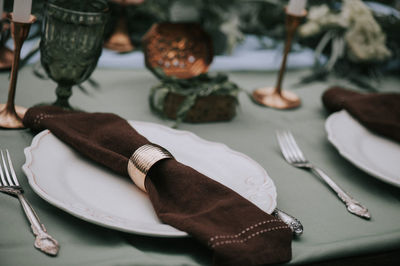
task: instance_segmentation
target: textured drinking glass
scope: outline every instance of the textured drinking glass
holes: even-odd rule
[[[41,62],[43,67],[51,79],[58,83],[56,90],[57,100],[52,104],[68,109],[72,109],[69,103],[69,99],[72,94],[72,86],[83,82],[91,75],[101,54],[105,28],[108,18],[108,9],[106,1],[93,1],[91,5],[81,10],[77,10],[67,9],[65,6],[68,1],[59,1],[65,5],[63,6],[53,3],[47,3],[44,15],[41,44],[40,42]]]

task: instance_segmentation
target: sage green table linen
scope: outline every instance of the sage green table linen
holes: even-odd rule
[[[304,234],[292,242],[293,258],[289,264],[293,265],[320,262],[356,256],[365,256],[377,253],[385,253],[400,249],[400,189],[384,183],[358,169],[340,156],[327,139],[324,125],[327,114],[323,108],[320,98],[324,90],[332,85],[346,85],[344,81],[332,80],[301,86],[294,85],[306,71],[287,72],[284,87],[293,90],[301,97],[303,104],[299,109],[282,111],[265,108],[252,103],[245,93],[241,93],[238,114],[232,121],[224,123],[192,124],[181,124],[179,129],[191,131],[207,140],[224,143],[233,149],[248,155],[265,168],[277,187],[279,207],[300,219],[305,227]],[[83,265],[87,266],[132,265],[211,265],[211,252],[190,238],[178,239],[156,238],[124,233],[101,227],[81,220],[52,206],[35,194],[29,185],[21,169],[25,160],[23,149],[30,145],[33,135],[27,130],[0,130],[0,147],[9,149],[18,175],[27,196],[51,235],[59,241],[61,248],[59,255],[55,258],[44,255],[33,247],[34,239],[17,199],[0,193],[0,266],[43,265]],[[97,89],[84,84],[88,91],[87,95],[75,88],[71,104],[88,111],[113,112],[127,119],[153,122],[171,126],[174,122],[162,120],[152,114],[147,101],[149,89],[158,82],[148,70],[135,70],[97,69],[92,78],[101,85]],[[274,135],[276,129],[290,129],[306,155],[323,169],[346,190],[369,208],[373,219],[368,221],[349,214],[343,205],[324,183],[308,172],[289,166],[282,158]],[[39,103],[54,100],[55,83],[50,80],[41,80],[32,75],[32,67],[25,67],[19,74],[15,103],[27,107]],[[275,84],[276,73],[250,72],[230,73],[230,78],[248,92],[258,87]],[[8,89],[8,73],[0,73],[0,101],[5,103]],[[400,80],[388,78],[383,81],[382,91],[399,91]]]

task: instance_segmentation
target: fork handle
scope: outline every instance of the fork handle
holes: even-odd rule
[[[47,233],[46,229],[43,224],[41,224],[39,219],[36,213],[30,203],[25,198],[22,193],[17,193],[18,198],[23,208],[25,214],[31,225],[33,233],[36,237],[34,245],[36,248],[49,255],[56,256],[59,250],[59,245],[57,241]]]
[[[344,202],[349,212],[363,218],[370,219],[370,213],[369,213],[367,208],[357,201],[346,192],[340,187],[321,169],[317,167],[313,166],[311,168],[312,172],[325,181],[329,186],[332,190],[336,192],[338,197]]]

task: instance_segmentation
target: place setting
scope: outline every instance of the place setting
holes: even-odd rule
[[[268,264],[318,262],[320,255],[301,255],[305,245],[316,247],[318,243],[314,242],[324,223],[338,223],[345,227],[375,228],[380,212],[367,196],[369,187],[355,187],[332,169],[342,168],[337,161],[328,163],[305,148],[309,132],[300,130],[300,119],[317,121],[323,127],[310,129],[323,131],[324,139],[333,149],[324,151],[347,161],[362,171],[356,173],[363,178],[375,178],[396,189],[400,186],[398,159],[400,155],[400,93],[363,91],[356,87],[333,86],[321,81],[346,63],[353,66],[363,57],[354,50],[352,56],[339,49],[352,49],[350,41],[336,32],[323,35],[315,48],[317,70],[294,85],[290,69],[290,55],[297,52],[298,45],[308,45],[307,40],[297,39],[306,34],[310,23],[317,23],[322,29],[326,25],[316,20],[318,11],[330,16],[335,27],[337,13],[330,13],[321,6],[302,0],[291,0],[279,7],[283,34],[279,69],[268,74],[269,80],[277,79],[274,87],[245,88],[239,77],[247,73],[209,71],[213,61],[220,56],[215,48],[218,44],[209,26],[185,19],[152,21],[160,14],[144,17],[145,10],[158,10],[152,1],[48,1],[37,11],[31,0],[16,0],[4,5],[13,11],[6,14],[14,47],[6,101],[0,107],[0,134],[30,141],[23,150],[16,150],[11,143],[0,142],[0,191],[17,198],[34,235],[33,246],[54,261],[71,264],[62,252],[68,252],[68,243],[58,236],[49,212],[42,216],[43,204],[49,204],[63,211],[61,215],[72,216],[116,233],[143,236],[156,243],[159,239],[191,239],[212,252],[211,265],[264,265]],[[141,49],[146,72],[142,71],[148,81],[148,98],[140,99],[145,115],[134,114],[130,117],[119,111],[128,106],[130,100],[109,103],[116,111],[99,104],[95,113],[75,104],[73,90],[93,86],[101,98],[105,88],[95,80],[96,74],[118,72],[96,67],[104,49],[113,50],[121,56]],[[346,219],[334,221],[321,220],[309,227],[321,210],[301,209],[299,195],[290,195],[288,191],[294,191],[296,183],[283,182],[289,173],[298,179],[304,170],[315,176],[307,180],[311,187],[324,186],[337,197],[315,198],[316,202],[330,201],[331,211]],[[28,107],[16,105],[25,93],[17,81],[26,79],[28,75],[52,86],[56,83],[55,102],[38,102]],[[41,23],[40,60],[35,66],[23,65],[23,72],[19,68],[21,49],[33,23]],[[149,26],[138,43],[129,20],[139,13]],[[246,142],[260,142],[260,136],[252,131],[261,129],[275,134],[266,135],[255,151],[244,148]],[[361,1],[355,1],[367,18],[376,23],[371,10]],[[320,94],[306,92],[304,88],[317,80]],[[197,5],[187,6],[184,1],[179,3],[184,11],[180,16],[191,14]],[[354,13],[339,26],[350,31]],[[304,117],[318,106],[321,116]],[[343,1],[340,11],[352,9],[348,1]],[[380,65],[391,57],[382,50]],[[133,77],[122,89],[134,87],[135,81]],[[397,229],[391,224],[395,249]],[[328,42],[332,42],[333,52],[324,50]],[[258,73],[257,85],[263,80],[263,74]],[[256,118],[241,125],[245,117]],[[217,10],[221,6],[211,4],[208,8]],[[239,6],[226,11],[233,15]],[[346,241],[337,238],[341,249]],[[43,199],[31,204],[33,196]],[[220,134],[230,135],[223,142]],[[373,245],[367,234],[366,245]],[[254,125],[260,121],[269,121],[264,125]],[[303,101],[307,94],[315,98]],[[307,199],[313,191],[305,191]],[[314,217],[306,217],[305,213],[313,213]],[[119,43],[123,39],[126,51]],[[116,79],[116,89],[122,90]],[[345,206],[336,207],[337,201]],[[40,67],[43,77],[37,74]]]

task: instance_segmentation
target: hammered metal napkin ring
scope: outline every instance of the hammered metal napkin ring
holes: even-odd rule
[[[154,144],[145,144],[137,149],[132,155],[129,160],[128,165],[128,173],[131,178],[138,187],[145,192],[147,192],[144,184],[146,175],[152,166],[157,162],[161,160],[166,159],[174,158],[171,153],[162,147],[158,145]]]

